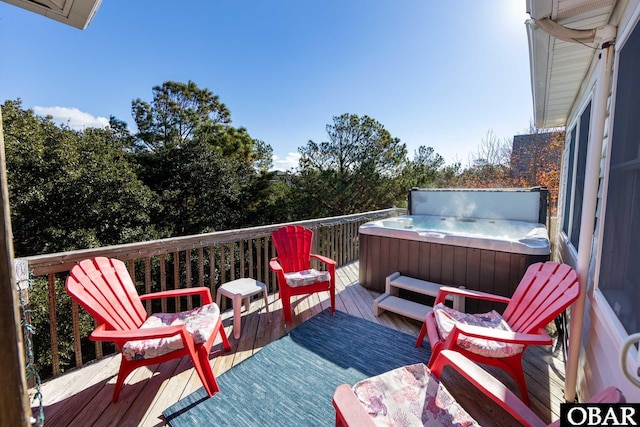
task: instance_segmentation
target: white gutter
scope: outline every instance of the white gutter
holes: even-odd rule
[[[595,42],[596,33],[596,29],[580,30],[565,27],[548,18],[544,18],[535,20],[535,24],[545,31],[547,33],[558,39],[569,42],[590,43]]]
[[[598,196],[598,191],[600,172],[600,165],[607,110],[607,104],[610,88],[611,71],[613,55],[613,42],[615,38],[617,29],[612,26],[606,26],[598,29],[601,52],[599,56],[599,61],[593,98],[593,108],[591,114],[585,174],[584,196],[581,214],[581,222],[576,269],[579,278],[581,290],[579,298],[572,306],[569,333],[568,358],[566,367],[565,396],[566,401],[571,403],[575,401],[578,366],[581,346],[581,339],[585,308],[589,270]]]

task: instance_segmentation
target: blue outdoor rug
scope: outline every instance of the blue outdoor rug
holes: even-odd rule
[[[337,311],[332,317],[327,309],[216,378],[221,391],[209,399],[202,388],[165,410],[163,414],[172,427],[215,426],[295,426],[333,426],[335,422],[335,413],[332,403],[332,396],[337,386],[343,383],[353,384],[361,380],[404,365],[428,361],[430,354],[429,346],[415,347],[415,336],[393,330],[372,322]]]

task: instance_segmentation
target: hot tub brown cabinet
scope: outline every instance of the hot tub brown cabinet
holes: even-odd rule
[[[482,291],[510,297],[523,276],[528,266],[534,263],[548,261],[551,256],[547,255],[514,253],[492,250],[388,237],[360,233],[359,283],[366,288],[379,292],[384,292],[386,277],[396,271],[403,275],[446,285]],[[495,304],[467,299],[465,303],[465,311],[472,313],[485,312],[495,308],[501,312],[505,305]],[[403,295],[404,298],[420,300],[420,296]]]

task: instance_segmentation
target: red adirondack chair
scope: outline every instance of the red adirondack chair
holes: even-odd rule
[[[512,415],[521,426],[547,426],[544,422],[507,387],[479,366],[461,354],[450,350],[443,350],[437,356],[430,369],[423,365],[414,365],[393,370],[363,381],[352,388],[347,384],[340,385],[334,393],[333,403],[336,413],[336,426],[368,427],[378,425],[373,419],[392,426],[394,421],[400,421],[402,425],[408,425],[411,421],[415,421],[414,425],[422,425],[426,419],[429,426],[439,423],[444,427],[475,422],[473,415],[458,403],[439,380],[445,367],[449,366],[468,381],[472,386],[490,398]],[[625,403],[626,399],[622,392],[614,387],[608,387],[588,401],[588,403]],[[550,427],[560,427],[560,419],[550,425]],[[411,395],[413,399],[397,399],[397,397]]]
[[[119,260],[99,257],[85,260],[72,268],[66,282],[66,290],[99,324],[89,338],[93,340],[114,342],[123,353],[112,401],[117,400],[125,379],[136,368],[160,363],[189,355],[208,395],[212,396],[219,388],[209,364],[209,354],[216,337],[220,335],[224,348],[229,351],[230,346],[222,326],[219,308],[213,303],[209,289],[205,287],[172,290],[143,295],[139,295],[124,263]],[[199,295],[202,306],[180,313],[156,313],[149,316],[142,304],[142,300],[186,296]]]
[[[329,291],[330,295],[331,311],[335,313],[335,270],[336,262],[328,257],[311,253],[311,246],[313,238],[313,231],[301,226],[291,225],[280,228],[272,233],[272,239],[278,255],[270,260],[270,269],[276,273],[279,287],[279,294],[283,304],[285,322],[292,322],[292,312],[290,300],[292,296],[308,294],[324,291]],[[311,259],[316,259],[325,264],[327,270],[319,271],[311,268]]]
[[[433,351],[428,365],[431,366],[441,350],[448,349],[458,351],[474,361],[502,368],[513,377],[518,385],[523,401],[529,405],[529,399],[522,364],[522,355],[528,345],[550,345],[553,341],[545,331],[546,326],[573,303],[579,296],[580,289],[577,273],[570,266],[553,262],[531,264],[511,298],[470,290],[448,287],[441,288],[434,304],[434,310],[427,314],[415,346],[420,346],[427,333]],[[444,305],[445,297],[450,294],[498,302],[507,303],[506,308],[501,316],[494,311],[482,314],[468,314],[458,312]]]

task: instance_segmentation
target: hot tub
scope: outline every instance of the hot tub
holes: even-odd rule
[[[550,245],[546,226],[546,189],[511,190],[436,190],[414,189],[409,193],[409,215],[366,223],[359,228],[360,246],[360,282],[363,287],[384,293],[386,277],[395,272],[414,278],[451,286],[459,286],[510,297],[530,264],[550,259]],[[466,308],[469,312],[498,308],[495,304],[467,300]],[[454,215],[458,212],[464,212],[464,215]]]

